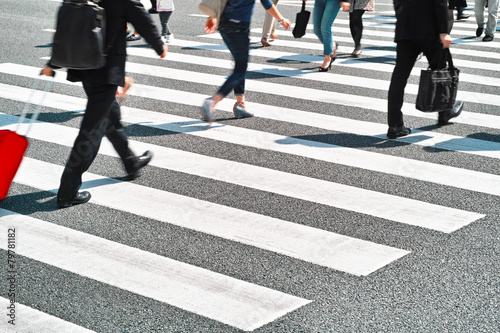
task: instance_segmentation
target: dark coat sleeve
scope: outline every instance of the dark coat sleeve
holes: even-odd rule
[[[437,25],[439,33],[448,33],[448,14],[449,10],[448,7],[447,0],[435,0],[434,3],[436,13]]]
[[[158,55],[162,54],[164,49],[162,41],[158,30],[156,26],[152,20],[151,16],[144,8],[140,1],[136,0],[123,1],[126,3],[126,17],[127,21],[131,23],[140,35],[145,39],[147,43],[151,45]]]

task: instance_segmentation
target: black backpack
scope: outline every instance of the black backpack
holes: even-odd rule
[[[97,5],[100,0],[87,1],[81,0],[65,0],[58,11],[56,29],[53,40],[51,64],[60,67],[71,69],[83,70],[90,69],[97,69],[105,66],[106,62],[107,49],[105,39],[105,9]]]

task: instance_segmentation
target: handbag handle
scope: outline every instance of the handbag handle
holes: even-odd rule
[[[302,7],[301,12],[305,12],[305,9],[306,1],[303,0],[302,3]]]
[[[444,63],[445,65],[445,67],[443,68],[448,68],[450,71],[451,72],[453,71],[455,67],[454,67],[452,58],[451,53],[449,48],[445,48],[441,53],[440,60],[440,65]]]
[[[31,128],[32,124],[36,121],[38,117],[44,101],[46,97],[48,92],[52,87],[54,80],[55,75],[55,71],[52,71],[52,79],[45,84],[45,88],[43,92],[42,98],[36,107],[30,119],[28,127],[24,136],[27,136]],[[40,81],[41,81],[40,77],[42,74],[40,73],[38,77],[34,82],[32,87],[30,96],[26,102],[22,111],[15,131],[19,134],[19,130],[20,126],[26,118],[27,112],[31,105],[35,91],[38,87]]]
[[[454,71],[452,70],[456,67],[454,67],[452,58],[451,53],[449,48],[446,48],[445,51],[445,53],[447,57],[447,61],[449,66],[448,66],[450,70],[450,71]]]

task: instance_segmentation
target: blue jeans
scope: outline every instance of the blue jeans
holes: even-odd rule
[[[322,43],[324,48],[323,52],[324,56],[333,54],[333,41],[331,29],[334,21],[340,9],[340,0],[316,0],[314,5],[313,16],[314,32],[319,39]]]
[[[227,96],[233,89],[235,94],[236,95],[243,95],[245,87],[245,79],[249,58],[249,46],[250,42],[249,35],[250,31],[249,24],[241,23],[236,23],[229,21],[225,21],[223,18],[219,31],[223,39],[234,59],[235,65],[233,72],[227,79],[217,92],[217,94],[223,97]]]

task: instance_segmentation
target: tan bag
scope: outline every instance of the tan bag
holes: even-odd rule
[[[217,25],[219,24],[221,15],[225,8],[228,0],[201,0],[201,2],[199,5],[199,9],[204,13],[210,17],[218,19],[217,20]]]

